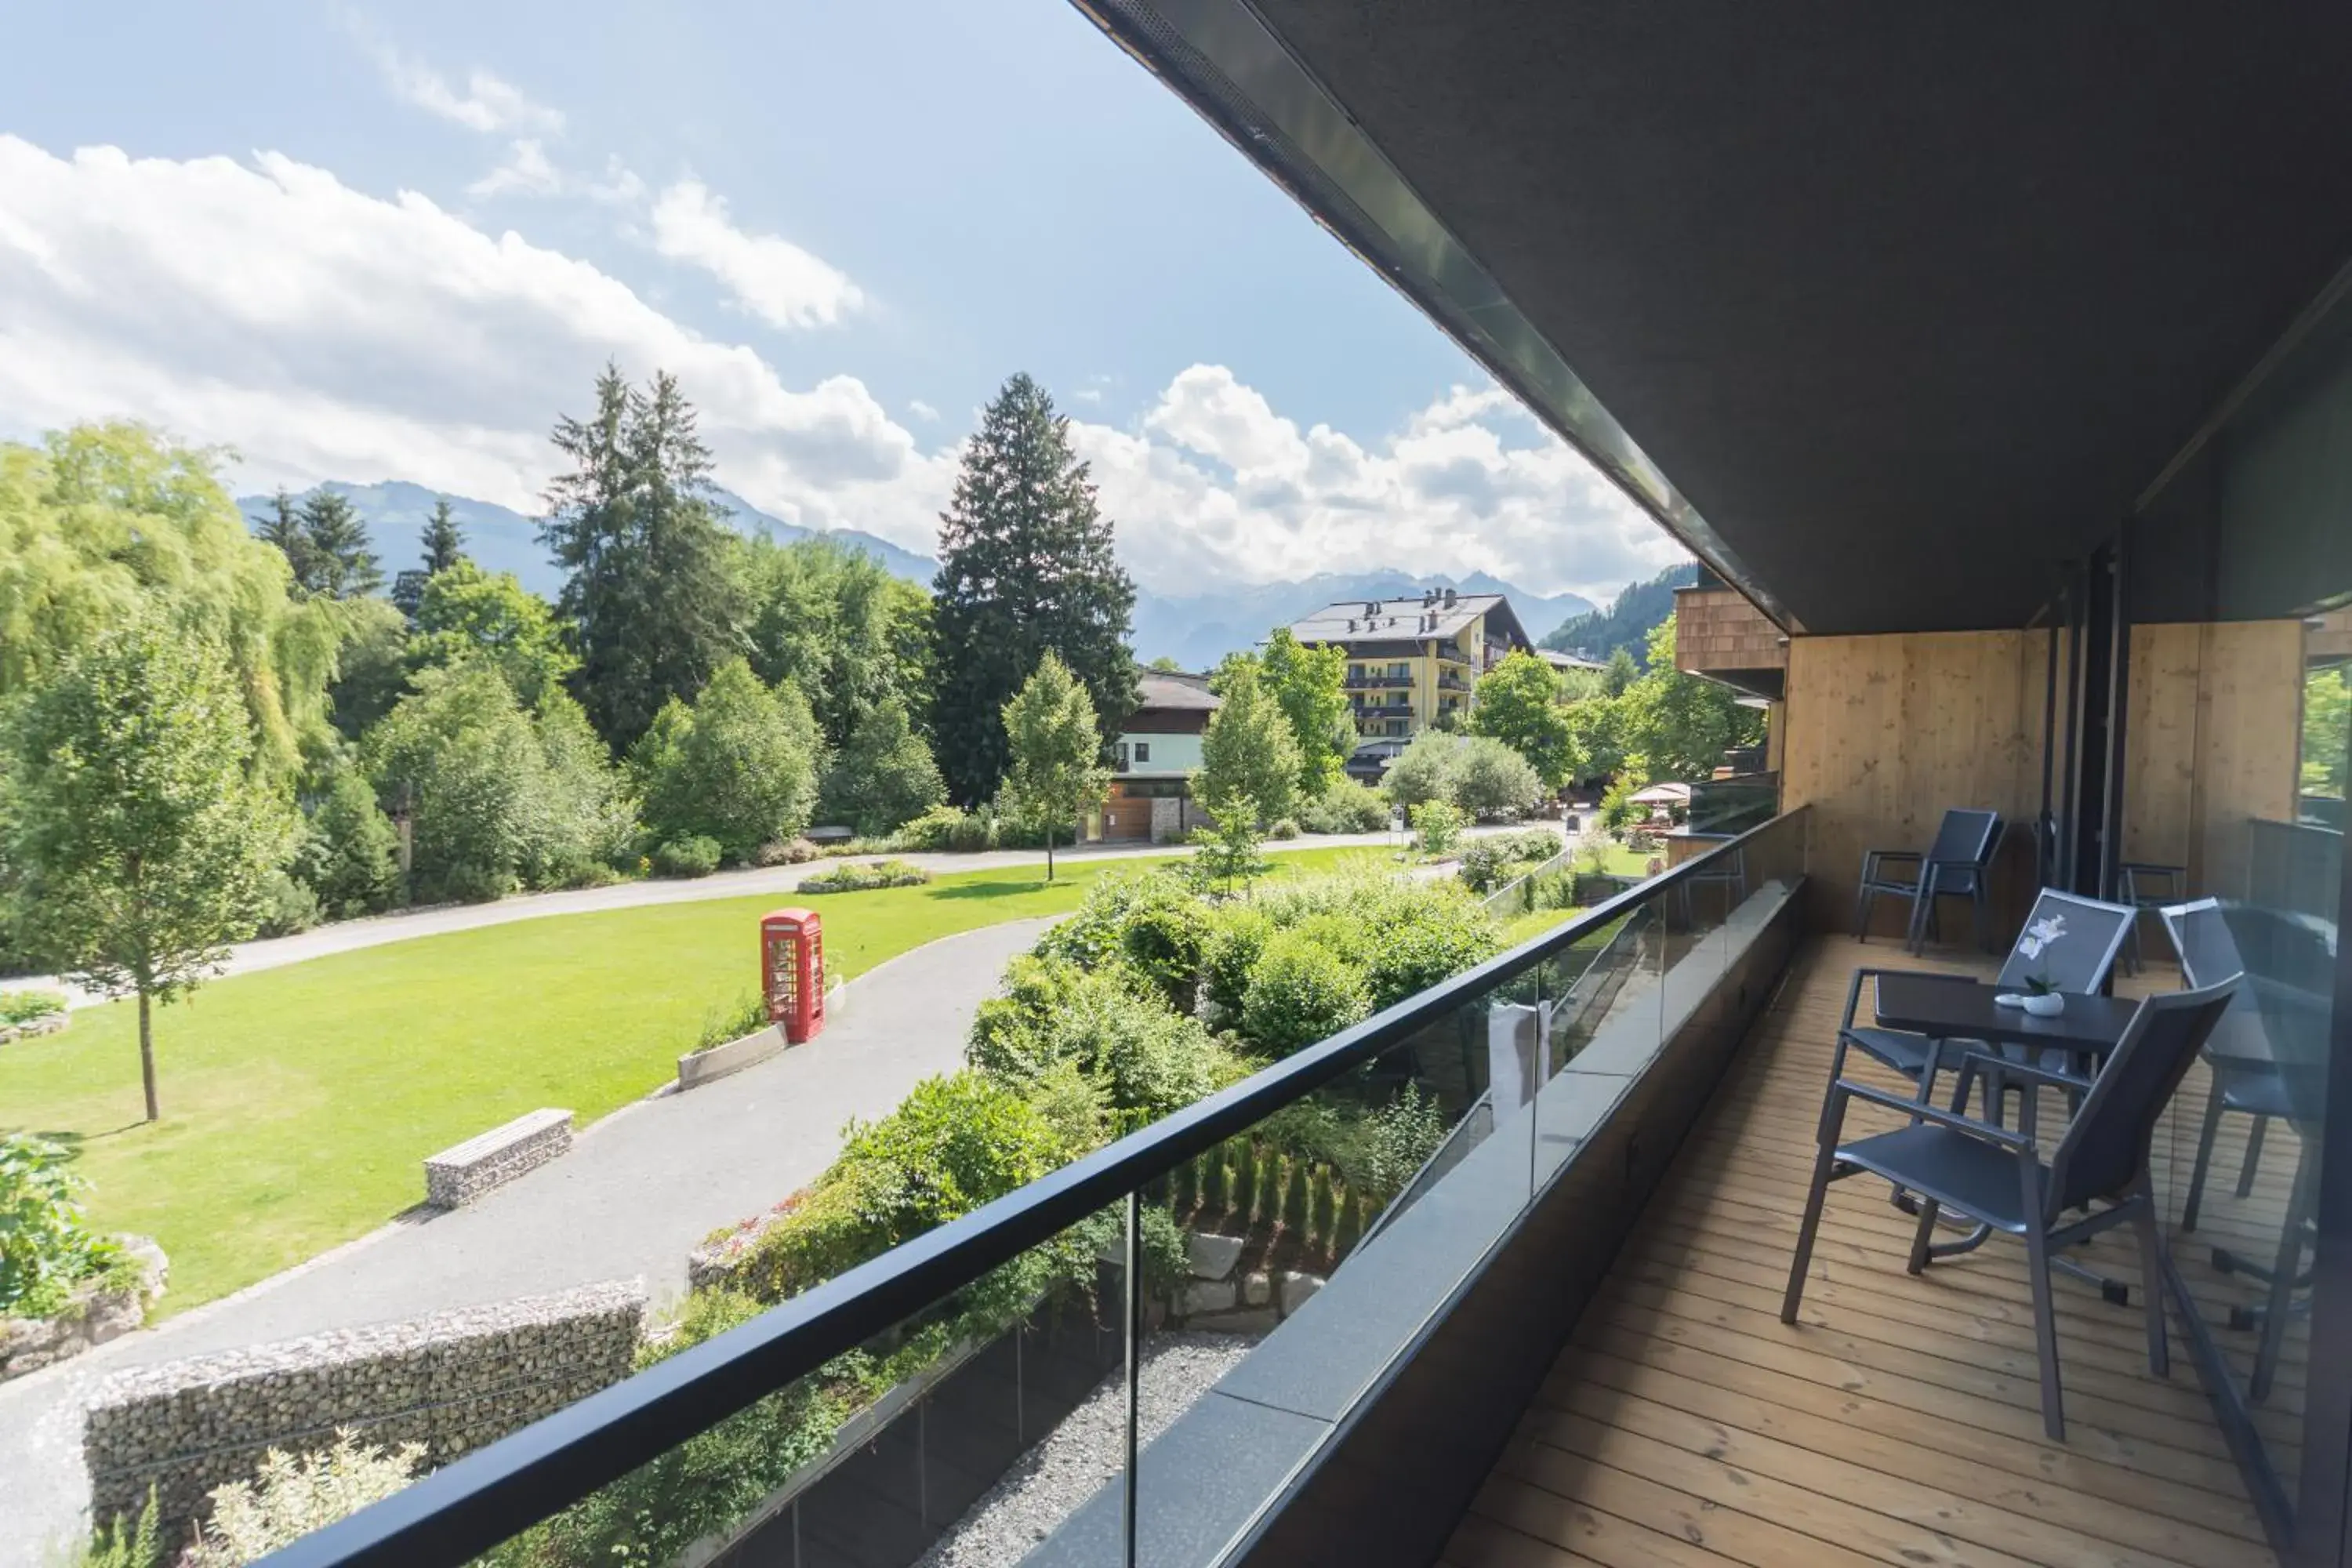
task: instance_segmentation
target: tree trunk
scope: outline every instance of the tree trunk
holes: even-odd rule
[[[1045,828],[1048,879],[1049,884],[1055,879],[1054,837],[1052,826],[1049,819]]]
[[[161,1119],[152,1038],[150,994],[142,989],[138,995],[139,1016],[139,1035],[146,1119],[150,1123]]]

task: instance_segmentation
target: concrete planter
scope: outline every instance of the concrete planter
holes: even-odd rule
[[[31,1373],[89,1350],[142,1326],[147,1309],[165,1291],[169,1264],[160,1247],[149,1237],[128,1236],[119,1238],[140,1267],[140,1281],[130,1289],[106,1289],[97,1281],[87,1281],[73,1291],[66,1308],[54,1317],[36,1320],[0,1316],[0,1381]]]
[[[772,1025],[748,1036],[677,1058],[677,1090],[685,1092],[767,1060],[788,1047],[782,1025]],[[846,1002],[846,983],[836,982],[826,991],[825,1014],[828,1024],[838,1020]]]

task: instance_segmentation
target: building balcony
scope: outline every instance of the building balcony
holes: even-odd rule
[[[1375,689],[1412,687],[1415,679],[1411,674],[1400,675],[1390,673],[1369,673],[1362,675],[1350,675],[1345,678],[1344,685],[1347,689]]]
[[[2044,1436],[2022,1250],[1998,1238],[1980,1254],[1906,1273],[1914,1224],[1866,1179],[1832,1185],[1800,1321],[1778,1319],[1842,1003],[1857,964],[1991,971],[1974,951],[1918,958],[1808,931],[1812,826],[1801,807],[1381,1015],[761,1316],[747,1330],[625,1382],[293,1549],[289,1568],[381,1561],[453,1565],[859,1344],[898,1333],[1013,1258],[1094,1216],[1166,1202],[1171,1173],[1257,1140],[1268,1119],[1309,1100],[1334,1113],[1409,1083],[1442,1117],[1436,1149],[1324,1273],[1267,1280],[1257,1343],[1163,1417],[1164,1430],[1019,1560],[1035,1568],[1119,1563],[1258,1568],[1312,1562],[1528,1568],[1676,1563],[1694,1568],[1870,1568],[2081,1561],[2189,1568],[2275,1568],[2262,1524],[2180,1350],[2170,1380],[2147,1373],[2140,1311],[2062,1280],[2056,1315],[2073,1436],[2063,1445]],[[1040,1303],[855,1419],[834,1462],[810,1466],[712,1540],[719,1563],[814,1560],[910,1564],[1088,1391],[1124,1406],[1118,1370],[1132,1335],[1149,1361],[1157,1335],[1117,1246],[1103,1251],[1095,1305]],[[2248,1243],[2281,1224],[2298,1151],[2281,1127],[2247,1199],[2209,1198],[2208,1236]],[[2201,1077],[2172,1106],[2157,1138],[2159,1187],[2177,1195],[2203,1109]],[[1184,1294],[1195,1324],[1239,1310],[1252,1288],[1197,1247]],[[2273,1408],[2252,1416],[2284,1439],[2299,1418],[2308,1325],[2290,1324]],[[2138,1281],[2126,1230],[2074,1250],[2074,1261]],[[2215,1169],[2236,1173],[2246,1152],[2242,1126],[2218,1146]],[[2231,1287],[2206,1272],[2191,1289],[2223,1315]],[[1269,1199],[1253,1237],[1291,1224]],[[2133,985],[2164,990],[2174,976],[2151,965]]]

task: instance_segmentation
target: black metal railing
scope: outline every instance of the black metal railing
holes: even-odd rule
[[[1127,1518],[1136,1510],[1136,1409],[1145,1264],[1143,1205],[1164,1201],[1170,1178],[1253,1137],[1271,1115],[1318,1094],[1398,1093],[1402,1083],[1445,1101],[1456,1122],[1476,1111],[1485,1127],[1444,1135],[1449,1154],[1508,1122],[1525,1141],[1528,1203],[1550,1173],[1536,1090],[1603,1026],[1669,1029],[1674,1002],[1732,970],[1745,900],[1791,890],[1803,873],[1802,806],[1575,916],[1555,928],[1047,1175],[439,1469],[409,1488],[262,1560],[270,1568],[429,1568],[464,1563],[854,1351],[902,1328],[1007,1263],[1124,1205],[1128,1391]],[[1536,1079],[1507,1084],[1489,1063],[1496,1029],[1537,1029]],[[1736,896],[1717,880],[1693,897],[1667,898],[1727,856],[1745,855],[1748,879]],[[1584,1005],[1598,987],[1595,962],[1632,967],[1641,984],[1612,972],[1603,1007]],[[1289,1181],[1307,1180],[1305,1170],[1285,1156]]]

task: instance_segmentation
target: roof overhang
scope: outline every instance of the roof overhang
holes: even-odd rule
[[[2161,0],[2124,6],[1906,6],[1844,0],[1799,9],[1716,0],[1601,5],[1577,0],[1079,0],[1080,5],[1714,569],[1786,629],[1817,634],[2024,625],[2094,542],[2115,528],[2352,254],[2352,9],[2301,3],[2249,9]]]

